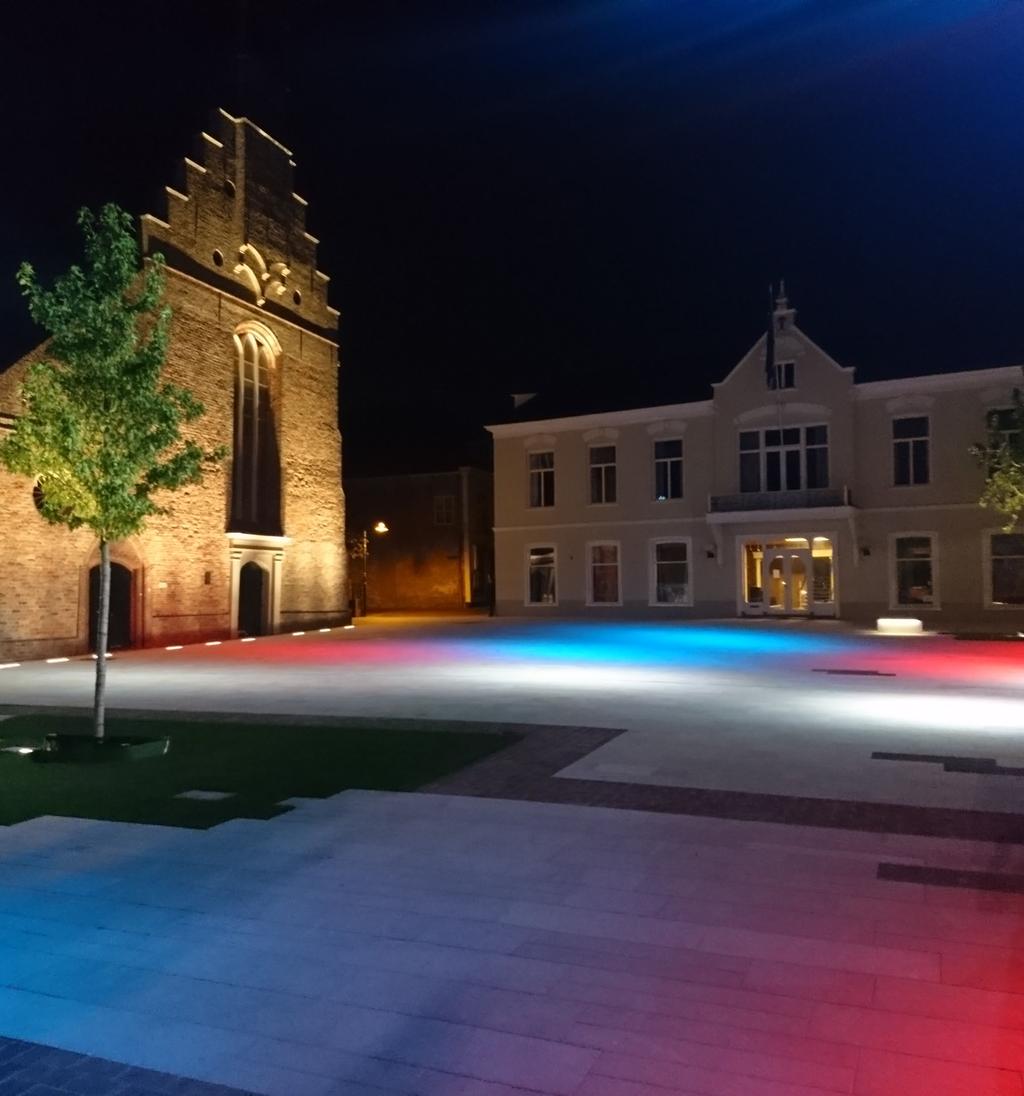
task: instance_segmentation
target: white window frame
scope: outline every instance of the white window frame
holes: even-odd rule
[[[586,603],[587,607],[604,608],[622,607],[623,603],[623,574],[621,542],[607,539],[587,541],[585,549],[586,583]],[[595,602],[593,595],[593,570],[592,549],[596,547],[614,547],[616,552],[617,586],[618,599],[614,601]]]
[[[602,441],[598,440],[587,443],[587,456],[586,497],[588,506],[612,506],[617,505],[619,480],[618,471],[618,447],[616,441]],[[615,451],[615,460],[611,462],[600,462],[595,464],[592,459],[593,449],[610,448]],[[592,471],[595,467],[601,469],[601,489],[602,498],[596,501],[592,496]],[[607,500],[607,484],[606,471],[609,467],[615,470],[615,499]]]
[[[934,483],[933,448],[932,444],[933,434],[931,429],[932,417],[930,412],[921,412],[907,411],[891,415],[889,436],[890,482],[893,487],[899,489],[909,489],[929,486]],[[928,464],[928,479],[922,482],[913,481],[913,443],[922,437],[896,439],[894,432],[894,424],[897,420],[923,418],[928,421],[928,433],[922,439],[927,441]],[[904,484],[896,483],[896,445],[904,442],[910,445],[909,467],[911,482]]]
[[[997,406],[991,406],[985,411],[984,422],[986,433],[986,440],[989,429],[989,424],[992,416],[1005,412],[1014,413],[1016,409],[1013,404],[1008,405],[1004,403]],[[1010,435],[1020,433],[1016,430],[998,430],[1004,443],[1009,439]]]
[[[939,536],[934,530],[920,530],[889,533],[888,544],[889,595],[889,608],[892,610],[920,612],[931,612],[941,609],[940,563],[939,558]],[[933,600],[931,604],[902,604],[897,601],[898,587],[896,543],[898,539],[928,537],[931,543],[931,553]]]
[[[993,535],[1005,534],[1006,530],[996,527],[986,529],[982,533],[983,589],[983,605],[985,609],[997,612],[1024,612],[1024,605],[1016,605],[994,602],[992,598],[992,564],[991,539]],[[1011,534],[1020,535],[1016,530],[1011,530]]]
[[[544,610],[557,607],[559,603],[560,582],[558,564],[558,544],[551,539],[544,541],[536,541],[525,545],[523,557],[524,563],[524,607]],[[554,600],[550,602],[535,602],[530,599],[530,554],[532,549],[545,548],[552,549],[554,560],[553,568],[554,572],[555,596]]]
[[[766,426],[740,426],[735,433],[737,484],[743,494],[773,494],[799,490],[817,490],[823,488],[808,488],[807,454],[809,449],[824,449],[829,487],[832,481],[832,461],[831,457],[832,435],[830,424],[821,420],[797,424],[788,424],[782,427],[776,425]],[[785,479],[785,454],[790,451],[798,451],[800,455],[800,466],[801,488],[784,486],[776,490],[767,488],[767,457],[769,450],[779,453],[780,471],[780,481]],[[742,454],[758,453],[759,479],[759,489],[753,492],[742,492]],[[807,429],[825,427],[827,442],[823,445],[819,444],[807,445]],[[753,433],[758,435],[758,449],[740,450],[740,434]],[[798,429],[800,439],[795,443],[782,443],[782,430]],[[766,442],[767,431],[780,431],[780,445],[769,447]]]
[[[793,391],[797,389],[797,384],[796,361],[793,359],[789,359],[780,361],[774,363],[775,383],[774,390],[785,391]],[[785,378],[785,371],[787,366],[790,367],[790,375],[793,381],[791,385],[785,386],[783,382]]]
[[[526,501],[527,509],[534,510],[544,510],[553,509],[557,501],[557,485],[555,479],[557,463],[554,447],[532,449],[528,450],[526,456]],[[543,476],[546,471],[551,471],[552,494],[553,498],[550,503],[542,502],[536,506],[532,502],[532,477],[536,474],[542,477],[541,481],[543,484]],[[530,465],[530,457],[537,455],[542,455],[550,453],[552,458],[552,469],[532,469]],[[541,494],[542,500],[544,494],[542,489]]]
[[[688,536],[663,536],[649,539],[648,544],[648,606],[664,609],[694,606],[694,569],[693,538]],[[681,543],[687,546],[688,587],[686,600],[682,602],[661,602],[657,600],[657,545],[667,543]]]
[[[654,502],[661,504],[681,501],[685,496],[685,450],[682,436],[677,435],[653,438],[651,444],[651,469],[652,473],[651,494]],[[670,465],[676,460],[679,464],[680,494],[676,496],[667,495],[663,500],[657,493],[657,480],[658,464],[663,463],[669,466],[668,483],[671,483]],[[660,458],[656,455],[658,443],[678,442],[680,446],[680,457]]]

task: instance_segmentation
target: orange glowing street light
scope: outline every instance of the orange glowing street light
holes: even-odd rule
[[[362,604],[362,616],[368,615],[368,575],[367,571],[369,551],[369,537],[368,532],[365,528],[362,533],[360,544],[360,550],[362,570],[361,577],[362,594],[361,598]],[[388,533],[390,529],[383,520],[379,520],[371,527],[374,533],[380,535]]]

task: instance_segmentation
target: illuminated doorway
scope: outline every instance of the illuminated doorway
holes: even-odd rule
[[[745,541],[740,546],[742,589],[740,597],[740,612],[745,615],[772,615],[835,616],[835,583],[833,543],[830,538],[822,536],[803,537],[780,537]]]

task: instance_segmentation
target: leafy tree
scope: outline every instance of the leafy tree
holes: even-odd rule
[[[181,425],[197,420],[205,409],[188,390],[161,379],[171,320],[171,309],[162,303],[165,279],[163,256],[153,256],[140,271],[140,250],[131,216],[112,203],[95,214],[83,208],[77,217],[84,236],[84,265],[74,265],[48,289],[41,286],[31,265],[24,263],[16,274],[33,319],[50,334],[46,359],[31,366],[21,390],[23,409],[7,439],[0,443],[0,463],[13,472],[36,478],[42,490],[40,508],[46,521],[72,529],[87,528],[98,538],[100,553],[100,595],[97,630],[94,730],[97,739],[104,737],[106,667],[110,590],[110,543],[138,533],[150,516],[169,512],[159,501],[161,494],[201,480],[204,465],[221,459],[224,450],[208,451],[181,436]]]
[[[998,412],[990,412],[986,442],[973,445],[971,452],[986,471],[985,487],[979,500],[980,505],[1001,514],[1005,520],[1004,531],[1011,531],[1024,515],[1024,393],[1018,388],[1013,391],[1013,406],[1003,416]]]

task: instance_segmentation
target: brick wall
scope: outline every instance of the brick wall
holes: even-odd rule
[[[257,324],[277,351],[270,387],[281,468],[281,497],[284,540],[267,541],[267,552],[281,552],[279,629],[341,622],[348,608],[340,438],[337,426],[337,313],[326,304],[327,277],[315,269],[316,240],[305,231],[305,203],[293,191],[290,152],[252,124],[218,111],[194,158],[185,161],[181,188],[168,188],[165,215],[141,219],[144,252],[164,252],[168,262],[166,301],[175,313],[165,369],[167,377],[190,388],[205,405],[206,415],[188,429],[203,446],[233,445],[237,359],[233,335],[242,324]],[[232,630],[232,570],[230,532],[231,456],[220,467],[207,472],[203,483],[170,495],[171,514],[154,518],[132,543],[113,546],[112,557],[133,572],[133,630],[136,643],[146,645],[228,636]],[[92,535],[48,526],[33,506],[31,481],[0,471],[0,539],[5,553],[0,586],[0,661],[85,652],[88,645],[88,574],[97,557]],[[43,347],[0,375],[0,413],[19,411],[18,388],[28,364],[43,352]]]

